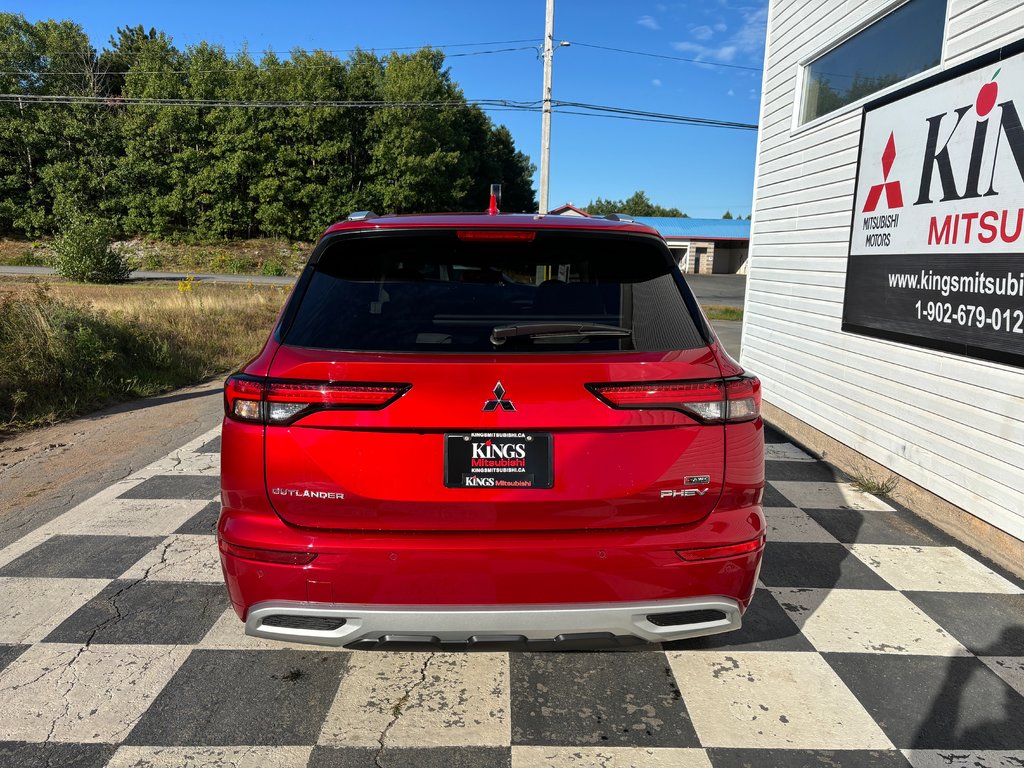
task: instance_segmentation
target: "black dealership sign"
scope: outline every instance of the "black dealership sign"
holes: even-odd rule
[[[1024,42],[995,52],[884,97],[864,107],[843,314],[842,330],[1024,367],[1024,46]]]

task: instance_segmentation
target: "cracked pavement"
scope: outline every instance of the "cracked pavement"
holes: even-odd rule
[[[876,766],[1024,768],[1024,592],[1021,581],[890,500],[858,493],[846,479],[769,431],[766,502],[770,541],[755,598],[740,632],[619,652],[537,653],[365,653],[247,638],[222,585],[216,546],[219,386],[208,385],[0,442],[0,768],[8,766],[314,768],[636,766],[735,768],[742,766]]]

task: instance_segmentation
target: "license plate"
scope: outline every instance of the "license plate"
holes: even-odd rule
[[[498,488],[502,489],[537,488],[545,489],[553,487],[552,454],[552,435],[548,433],[481,432],[477,433],[448,433],[444,435],[444,485],[450,488]]]

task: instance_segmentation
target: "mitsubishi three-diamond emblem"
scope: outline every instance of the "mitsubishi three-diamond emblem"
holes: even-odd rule
[[[503,399],[506,391],[499,380],[495,386],[493,392],[495,399],[491,399],[486,401],[482,410],[486,412],[494,411],[499,408],[504,411],[514,411],[516,410],[511,400]]]

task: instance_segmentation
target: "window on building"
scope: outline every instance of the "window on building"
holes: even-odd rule
[[[940,64],[947,0],[910,0],[806,65],[804,75],[801,123],[810,121]]]

